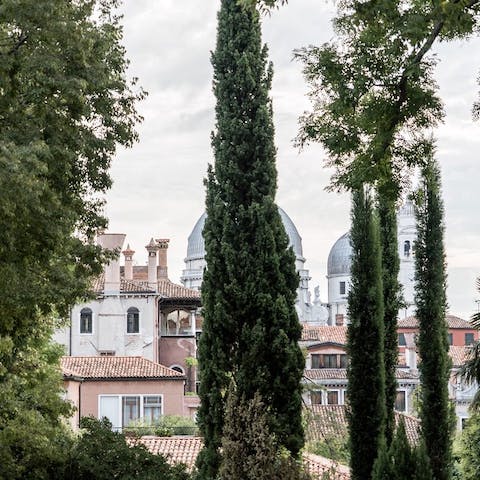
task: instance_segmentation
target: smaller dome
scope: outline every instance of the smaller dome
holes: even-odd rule
[[[328,276],[337,275],[350,275],[351,266],[352,250],[349,232],[347,232],[336,241],[331,250],[328,257],[327,274]]]

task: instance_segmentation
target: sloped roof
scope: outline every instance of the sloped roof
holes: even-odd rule
[[[453,315],[447,314],[446,317],[447,324],[449,329],[467,329],[471,330],[473,327],[470,322],[463,319],[459,317]],[[398,321],[398,328],[411,328],[413,329],[418,328],[418,322],[416,316],[409,316]]]
[[[159,294],[167,298],[178,299],[192,298],[193,299],[200,299],[200,293],[198,291],[175,284],[168,280],[160,280],[158,283]]]
[[[311,414],[307,422],[307,429],[306,433],[309,440],[324,440],[330,437],[338,437],[344,438],[348,433],[348,426],[345,405],[311,405],[307,408]],[[397,426],[401,418],[404,420],[406,434],[408,439],[411,444],[417,444],[419,440],[420,430],[420,421],[415,417],[398,412],[395,412],[395,418]]]
[[[334,343],[342,345],[346,345],[347,339],[347,326],[317,326],[303,325],[301,340],[302,341],[321,343]]]
[[[202,437],[168,437],[144,436],[135,441],[142,444],[152,453],[164,456],[171,465],[182,463],[186,465],[190,472],[195,464],[195,461],[203,445]]]
[[[305,369],[305,377],[311,380],[347,380],[347,370],[344,368],[322,368],[318,369]],[[396,378],[400,380],[415,379],[419,379],[418,374],[413,373],[410,371],[402,369],[396,369]]]
[[[449,346],[449,355],[452,361],[452,367],[458,367],[462,365],[467,361],[472,350],[472,346]]]
[[[186,465],[188,470],[191,471],[195,464],[196,459],[203,445],[202,437],[168,437],[144,436],[138,439],[128,439],[129,443],[143,444],[150,452],[164,456],[171,465],[182,463]],[[350,477],[348,467],[336,463],[326,458],[308,453],[303,453],[304,463],[312,477],[319,480],[323,478],[323,474],[332,472],[329,478],[333,480],[348,480]]]
[[[167,279],[158,280],[158,291],[160,295],[166,298],[177,299],[196,299],[200,300],[200,294],[197,290],[190,289],[174,283]],[[155,293],[155,290],[150,286],[148,282],[142,279],[125,280],[123,277],[120,282],[120,293]],[[103,274],[94,279],[92,287],[93,291],[98,294],[102,294],[104,290],[104,285],[105,279]]]
[[[138,356],[65,356],[61,358],[61,366],[64,376],[68,377],[72,376],[81,377],[85,379],[153,379],[160,379],[183,380],[184,376],[176,371],[142,357]]]

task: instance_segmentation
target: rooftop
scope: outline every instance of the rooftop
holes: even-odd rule
[[[164,456],[170,464],[182,463],[186,465],[190,472],[193,468],[197,457],[203,445],[201,437],[167,437],[145,436],[138,439],[128,441],[143,444],[150,452]],[[308,453],[304,453],[304,464],[314,479],[322,480],[324,474],[330,473],[329,479],[333,480],[346,480],[350,479],[350,471],[348,467],[339,464],[321,456],[315,455]]]
[[[347,341],[346,335],[347,335],[347,326],[317,326],[303,325],[301,341],[319,343],[333,343],[341,345],[346,345]]]
[[[307,437],[310,440],[324,440],[333,437],[344,438],[348,433],[348,426],[345,405],[313,405],[308,407],[311,416],[308,422]],[[418,418],[398,412],[394,412],[397,426],[401,418],[403,419],[408,440],[412,444],[417,444],[419,440],[420,423]]]
[[[184,376],[176,371],[142,357],[138,356],[65,356],[61,358],[61,366],[64,377],[78,377],[95,380],[102,379],[160,379],[183,380]]]
[[[446,317],[447,324],[449,329],[467,329],[472,330],[474,328],[470,322],[463,319],[459,317],[453,315],[447,314]],[[410,316],[405,318],[398,321],[398,328],[418,328],[418,319],[414,316]]]

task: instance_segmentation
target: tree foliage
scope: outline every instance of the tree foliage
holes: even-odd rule
[[[421,396],[420,414],[422,429],[422,435],[435,478],[439,480],[446,480],[450,478],[451,471],[452,409],[448,395],[448,382],[451,364],[448,354],[447,324],[445,319],[446,307],[446,269],[443,239],[443,206],[441,195],[440,170],[431,156],[426,162],[422,170],[421,184],[417,194],[416,204],[417,238],[415,242],[415,287],[416,315],[419,323],[418,346],[420,361]]]
[[[401,286],[398,279],[400,264],[398,253],[397,221],[396,204],[386,195],[379,193],[377,199],[378,205],[377,209],[378,213],[382,262],[382,277],[384,314],[383,318],[384,328],[384,353],[385,375],[385,398],[386,412],[385,435],[386,445],[389,446],[392,440],[395,429],[395,414],[394,410],[397,388],[396,369],[398,362],[398,345],[397,322],[399,308],[400,304]]]
[[[349,320],[347,342],[347,351],[349,356],[348,379],[348,418],[350,438],[350,449],[352,480],[370,478],[379,447],[384,441],[385,415],[384,329],[383,322],[383,294],[378,222],[373,212],[372,201],[369,193],[360,188],[352,194],[352,217],[351,240],[352,250],[351,287],[348,299]]]
[[[2,452],[16,461],[15,470],[8,478],[29,470],[42,451],[46,462],[60,439],[59,417],[69,409],[60,402],[59,374],[52,365],[58,362],[58,356],[51,354],[46,342],[58,317],[66,317],[70,306],[80,297],[86,297],[92,275],[99,273],[106,255],[91,241],[97,230],[105,226],[106,220],[102,215],[102,195],[112,183],[107,170],[118,145],[129,146],[137,139],[133,126],[139,119],[134,103],[143,96],[126,77],[127,62],[124,49],[120,44],[122,32],[118,18],[112,13],[118,2],[114,0],[44,0],[2,0],[0,8],[0,226],[2,240],[0,246],[0,392],[4,401],[0,401],[0,429]],[[32,454],[26,454],[27,445],[31,445]],[[34,478],[47,478],[38,473]]]
[[[474,31],[478,17],[479,1],[441,1],[421,2],[414,0],[371,0],[364,2],[349,0],[339,3],[334,23],[336,39],[319,47],[312,46],[298,50],[295,56],[304,63],[304,74],[309,85],[312,110],[301,118],[301,130],[297,140],[300,145],[319,140],[328,152],[328,165],[334,167],[333,188],[351,188],[364,182],[372,184],[381,183],[392,198],[398,197],[411,167],[421,165],[431,149],[431,140],[427,134],[443,117],[442,105],[433,76],[436,59],[431,53],[434,42],[467,36]]]
[[[375,463],[372,476],[372,480],[433,480],[432,473],[429,463],[429,459],[423,445],[415,446],[412,447],[409,443],[406,435],[404,422],[401,421],[392,440],[390,447],[383,444],[379,451],[379,455]]]
[[[232,386],[229,392],[226,408],[224,432],[222,443],[223,460],[220,470],[220,479],[230,480],[307,480],[307,475],[300,472],[299,466],[290,456],[287,452],[277,445],[275,436],[269,429],[269,406],[263,403],[257,392],[251,400],[239,397]]]
[[[226,395],[231,379],[235,380],[239,396],[249,400],[258,392],[268,406],[269,427],[277,439],[279,446],[284,447],[296,457],[303,445],[303,431],[301,423],[301,379],[305,360],[298,345],[301,330],[294,307],[299,278],[295,271],[294,256],[275,204],[276,178],[274,135],[271,103],[268,96],[272,74],[272,67],[267,65],[267,50],[261,43],[259,16],[255,10],[242,8],[235,0],[223,0],[218,18],[217,46],[212,58],[214,70],[214,90],[216,97],[216,129],[212,140],[215,156],[215,166],[209,168],[207,181],[207,217],[204,229],[207,267],[202,286],[202,296],[204,320],[199,348],[201,406],[199,412],[199,423],[206,443],[199,460],[202,478],[215,478],[220,462],[219,450],[223,429]]]
[[[89,417],[84,417],[81,421],[82,432],[73,449],[63,477],[66,480],[109,480],[113,478],[121,480],[137,479],[142,480],[187,480],[191,478],[184,465],[178,464],[171,467],[162,456],[151,453],[141,444],[128,445],[123,434],[112,431],[112,425],[106,418],[99,420]]]
[[[470,418],[467,421],[466,426],[462,432],[460,444],[460,466],[461,478],[465,480],[475,480],[480,478],[480,413],[478,411],[472,411]]]

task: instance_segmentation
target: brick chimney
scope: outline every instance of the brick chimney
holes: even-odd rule
[[[120,234],[104,233],[99,235],[97,241],[99,245],[103,248],[117,253],[117,256],[106,265],[105,267],[104,294],[120,294],[120,269],[119,254],[126,236],[125,234]]]
[[[129,244],[127,244],[127,249],[122,252],[125,258],[124,276],[125,280],[133,280],[133,255],[136,251],[131,250]]]
[[[168,264],[167,255],[169,243],[170,239],[157,239],[158,253],[158,264],[157,275],[159,280],[164,280],[168,279]]]
[[[153,238],[146,247],[148,254],[148,283],[150,287],[156,289],[157,287],[157,255],[158,247]]]

